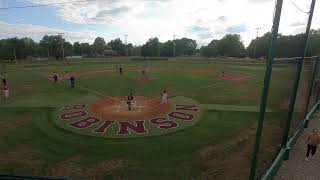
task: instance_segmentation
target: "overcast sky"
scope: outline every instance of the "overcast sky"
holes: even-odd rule
[[[76,41],[92,43],[95,37],[99,36],[108,41],[115,38],[120,38],[124,41],[124,35],[128,35],[128,42],[138,45],[145,43],[151,37],[157,37],[163,42],[173,38],[174,33],[178,38],[187,37],[197,40],[199,45],[204,45],[208,43],[213,39],[219,39],[229,33],[233,33],[240,34],[246,47],[256,35],[256,27],[261,28],[259,35],[262,35],[271,29],[275,4],[275,0],[88,0],[85,2],[77,2],[33,8],[0,10],[0,38],[15,37],[30,37],[38,41],[46,34],[53,35],[59,32],[63,32],[67,41],[74,42]],[[284,0],[282,16],[280,28],[280,33],[287,35],[304,32],[307,21],[308,14],[301,11],[309,11],[311,0]],[[0,7],[25,6],[62,2],[70,2],[76,0],[0,0]],[[316,5],[314,19],[312,27],[316,29],[320,28],[320,1]],[[294,2],[301,10],[295,7],[292,2]]]

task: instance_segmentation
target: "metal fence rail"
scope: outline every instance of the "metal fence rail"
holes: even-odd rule
[[[265,111],[268,105],[268,101],[270,92],[270,85],[272,81],[273,70],[272,69],[274,64],[291,64],[296,68],[295,73],[292,79],[294,79],[292,88],[291,89],[287,112],[285,120],[280,144],[273,144],[268,148],[278,149],[277,154],[272,164],[261,179],[271,179],[281,165],[282,161],[288,159],[289,153],[292,146],[305,127],[307,126],[312,114],[316,109],[319,103],[317,102],[319,97],[319,85],[316,83],[318,71],[319,57],[306,57],[310,31],[316,0],[312,0],[309,15],[306,31],[304,35],[303,44],[301,48],[301,57],[291,58],[275,59],[275,55],[280,19],[281,21],[281,15],[283,0],[277,0],[273,23],[272,31],[266,69],[260,107],[260,111],[258,125],[256,132],[256,136],[254,150],[252,157],[250,175],[249,179],[252,180],[259,178],[261,172],[266,165],[258,161],[263,154],[262,149],[263,133],[266,127],[264,127],[265,121],[267,115]],[[312,107],[311,111],[308,107]],[[267,137],[270,134],[266,134]]]
[[[2,179],[5,180],[69,180],[68,178],[58,177],[47,177],[31,176],[21,176],[5,175],[0,175],[0,180]]]

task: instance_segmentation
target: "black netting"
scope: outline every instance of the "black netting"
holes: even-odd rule
[[[297,63],[296,59],[278,59],[280,60],[275,60],[275,64],[273,66],[272,76],[269,93],[267,109],[265,116],[264,126],[262,131],[261,146],[259,155],[259,159],[257,169],[257,177],[261,176],[272,163],[275,158],[276,158],[281,147],[282,139],[285,130],[288,117],[289,107],[289,102],[294,83],[294,79],[296,74],[297,68]]]
[[[307,59],[306,58],[303,66],[297,95],[294,112],[293,114],[292,123],[290,129],[290,135],[292,135],[296,130],[296,129],[301,123],[303,121],[307,111],[308,106],[309,92],[312,87],[312,76],[315,66],[315,59],[311,59]]]

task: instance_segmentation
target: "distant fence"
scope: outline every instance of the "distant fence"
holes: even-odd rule
[[[30,176],[21,176],[5,175],[0,175],[0,180],[69,180],[68,178],[58,177],[46,177]]]
[[[167,61],[170,59],[167,57],[132,57],[131,60],[134,61]]]

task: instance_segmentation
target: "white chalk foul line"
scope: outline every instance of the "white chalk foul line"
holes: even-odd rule
[[[113,96],[109,96],[102,94],[102,93],[95,90],[94,90],[81,86],[78,85],[78,87],[79,87],[88,91],[97,95],[108,98],[118,101],[122,102],[120,101],[122,100],[112,97]]]

